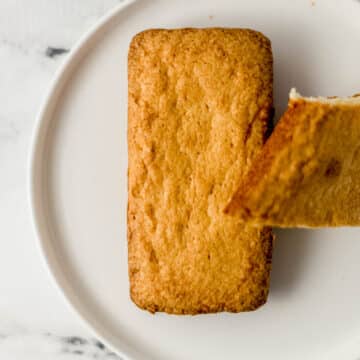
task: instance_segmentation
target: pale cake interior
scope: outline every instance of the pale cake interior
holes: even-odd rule
[[[316,97],[306,97],[301,95],[295,88],[290,89],[289,98],[291,100],[299,100],[301,99],[306,101],[307,102],[314,102],[312,103],[320,102],[324,104],[335,105],[359,105],[360,103],[360,94],[352,95],[354,96],[340,97],[324,97],[320,96]]]

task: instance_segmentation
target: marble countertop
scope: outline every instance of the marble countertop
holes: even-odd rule
[[[38,251],[30,217],[27,188],[29,146],[37,112],[47,90],[50,86],[54,73],[66,57],[68,52],[81,35],[104,14],[118,4],[121,0],[88,0],[84,1],[64,0],[0,0],[0,59],[1,67],[0,96],[1,100],[0,117],[0,234],[1,242],[0,265],[0,359],[8,360],[77,359],[119,359],[116,355],[104,347],[79,320],[72,310],[68,308],[58,291],[52,283]]]

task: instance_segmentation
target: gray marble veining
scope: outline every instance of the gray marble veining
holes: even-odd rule
[[[7,356],[7,359],[17,359],[21,360],[23,356],[30,360],[34,359],[39,360],[58,359],[83,359],[89,360],[93,359],[104,360],[121,360],[121,358],[107,348],[103,343],[96,339],[90,337],[70,336],[59,336],[52,333],[39,333],[31,332],[25,332],[8,334],[4,333],[0,334],[0,355],[3,360],[2,354]]]

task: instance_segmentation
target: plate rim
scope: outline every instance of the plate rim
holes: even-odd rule
[[[36,116],[35,117],[35,123],[30,138],[29,153],[27,161],[27,189],[28,205],[30,212],[31,223],[37,249],[41,259],[42,264],[50,280],[68,308],[87,329],[110,349],[125,360],[135,360],[135,358],[126,351],[116,346],[102,334],[102,332],[91,320],[86,317],[76,300],[76,296],[66,284],[58,272],[49,252],[46,238],[48,237],[42,224],[42,216],[38,213],[41,208],[41,202],[37,193],[38,181],[41,177],[39,173],[39,165],[41,162],[41,157],[39,153],[42,147],[41,135],[51,121],[50,116],[53,105],[57,103],[58,94],[63,88],[66,83],[73,68],[84,55],[80,52],[86,49],[90,44],[95,35],[104,31],[109,23],[138,0],[123,0],[121,3],[116,5],[102,16],[82,34],[71,49],[69,55],[58,68],[50,81],[50,85],[46,91]]]

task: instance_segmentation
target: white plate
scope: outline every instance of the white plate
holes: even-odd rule
[[[126,131],[127,123],[127,91],[126,58],[130,39],[136,32],[153,27],[215,26],[248,27],[262,31],[272,40],[275,63],[275,90],[277,115],[284,110],[289,89],[294,85],[305,95],[344,95],[360,92],[360,3],[354,0],[317,0],[315,4],[307,0],[251,0],[187,1],[143,0],[133,4],[123,3],[82,40],[59,73],[40,115],[32,154],[31,198],[36,227],[44,255],[53,275],[66,297],[81,316],[109,346],[131,359],[266,359],[270,360],[339,359],[357,360],[360,356],[360,229],[292,230],[279,231],[274,253],[271,290],[268,304],[253,313],[186,316],[152,315],[137,308],[129,301],[127,268],[126,227],[127,194],[126,189],[127,159]]]

